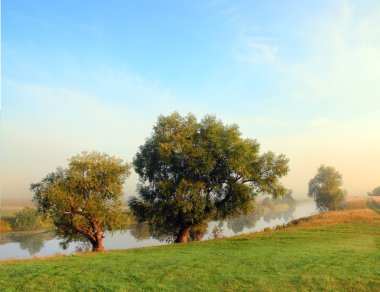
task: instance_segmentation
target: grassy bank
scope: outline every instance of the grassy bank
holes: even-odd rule
[[[259,233],[225,239],[181,245],[175,245],[120,251],[111,251],[100,254],[92,254],[65,256],[39,260],[5,261],[0,263],[0,291],[13,290],[119,290],[128,291],[151,290],[227,290],[284,291],[305,290],[363,290],[380,291],[380,216],[371,209],[360,209],[321,214],[305,220],[299,220],[289,227],[276,231]]]

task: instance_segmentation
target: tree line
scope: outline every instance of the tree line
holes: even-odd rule
[[[103,240],[105,231],[111,232],[124,228],[121,204],[123,193],[123,185],[133,166],[139,177],[137,191],[138,195],[129,199],[129,207],[138,222],[148,222],[151,235],[157,238],[178,243],[198,238],[211,220],[221,220],[250,213],[254,206],[254,200],[261,193],[278,199],[288,192],[279,180],[289,172],[288,160],[283,154],[277,155],[272,152],[260,153],[260,145],[255,139],[243,139],[237,125],[226,125],[213,116],[207,115],[199,121],[191,114],[184,116],[174,113],[168,116],[160,115],[152,133],[140,147],[133,160],[133,165],[124,162],[119,158],[96,152],[84,152],[69,159],[68,168],[58,168],[40,181],[31,185],[31,189],[34,194],[33,200],[39,213],[51,220],[56,227],[58,234],[63,240],[63,244],[83,239],[91,243],[93,251],[104,251]],[[340,191],[341,179],[334,169],[322,166],[317,175],[309,184],[309,196],[315,198],[320,209],[324,210],[323,204],[336,197],[334,208],[338,208],[345,196],[344,191]],[[337,184],[324,184],[324,174],[327,170],[328,179],[336,180]],[[331,191],[327,198],[318,199]]]

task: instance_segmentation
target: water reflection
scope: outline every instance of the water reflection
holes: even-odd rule
[[[22,250],[26,250],[30,253],[29,254],[33,255],[37,253],[41,250],[44,245],[45,241],[48,240],[55,238],[56,235],[52,232],[45,232],[47,233],[43,233],[38,236],[32,235],[24,235],[16,237],[14,241],[19,242],[19,245]]]
[[[149,225],[144,223],[139,223],[134,226],[134,227],[130,229],[130,234],[136,239],[140,241],[144,240],[148,240],[146,239],[150,238],[150,234]]]
[[[231,219],[227,221],[227,228],[231,230],[235,233],[241,233],[245,229],[254,229],[261,220],[262,220],[269,225],[262,228],[271,227],[277,226],[270,223],[277,222],[281,222],[286,223],[293,219],[293,215],[296,209],[295,204],[287,207],[268,209],[260,208],[256,210],[251,214],[247,216],[240,216],[236,218]]]
[[[260,210],[256,210],[251,214],[246,216],[242,215],[238,217],[227,220],[226,224],[227,228],[231,230],[235,233],[239,233],[243,231],[245,227],[246,228],[253,228],[259,220],[260,219],[262,214],[261,214]],[[222,222],[219,222],[218,227],[222,229],[223,225]]]
[[[2,245],[12,243],[18,243],[21,250],[28,251],[29,255],[33,256],[40,252],[44,245],[46,241],[54,239],[58,235],[53,231],[49,231],[37,232],[39,231],[30,233],[28,232],[23,232],[9,233],[1,234],[0,244]]]
[[[241,216],[220,222],[211,222],[208,227],[207,232],[202,239],[205,240],[213,238],[213,231],[215,227],[220,228],[222,236],[226,237],[238,234],[260,231],[266,228],[274,228],[279,225],[285,225],[291,220],[313,215],[318,213],[315,202],[311,200],[296,202],[291,198],[285,205],[283,200],[271,200],[270,204],[263,202],[257,206],[252,214],[245,216]]]
[[[243,215],[227,220],[203,225],[193,226],[190,232],[189,239],[191,241],[205,240],[210,238],[214,238],[220,235],[223,236],[228,236],[243,232],[255,231],[263,229],[266,227],[273,227],[278,224],[284,224],[293,219],[293,213],[295,212],[297,204],[292,195],[291,190],[283,196],[275,199],[267,197],[257,203],[252,213],[248,215]],[[132,236],[139,240],[146,239],[151,237],[161,241],[172,242],[170,237],[165,237],[157,230],[153,233],[151,233],[147,224],[137,224],[131,231]],[[264,220],[266,224],[258,224],[257,229],[256,226],[260,220]]]
[[[197,232],[192,235],[192,240],[207,240],[214,237],[215,227],[220,231],[220,236],[231,236],[237,234],[259,231],[268,227],[272,228],[276,226],[285,224],[291,220],[311,215],[317,213],[315,202],[311,200],[295,203],[274,202],[272,206],[259,205],[254,212],[247,216],[241,216],[224,221],[218,222],[212,222],[206,226],[201,226]],[[25,232],[4,234],[0,234],[0,259],[13,258],[24,258],[36,256],[47,256],[57,254],[69,254],[79,250],[87,250],[86,244],[80,243],[71,243],[65,251],[59,244],[60,241],[53,230],[46,232]],[[149,232],[149,226],[146,224],[136,224],[124,232],[116,232],[112,235],[107,233],[104,242],[105,248],[109,250],[161,245],[166,244],[166,242],[152,238]]]

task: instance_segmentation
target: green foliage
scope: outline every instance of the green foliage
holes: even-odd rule
[[[94,250],[103,250],[102,244],[103,234],[106,229],[111,231],[125,227],[124,226],[121,203],[121,197],[123,193],[122,185],[129,174],[130,165],[123,164],[122,160],[108,155],[95,152],[88,153],[84,151],[82,154],[75,156],[70,159],[68,168],[59,168],[45,177],[41,182],[31,185],[31,189],[34,193],[34,200],[40,213],[50,218],[58,230],[59,235],[64,239],[63,245],[76,240],[88,240],[92,245]]]
[[[134,165],[136,172],[140,175],[139,197],[133,197],[130,201],[130,208],[140,222],[146,221],[150,223],[152,233],[156,238],[180,241],[186,241],[192,229],[206,224],[211,220],[223,219],[230,216],[251,211],[254,198],[262,192],[274,196],[281,196],[285,191],[284,187],[279,183],[279,179],[288,172],[288,160],[282,155],[277,156],[270,152],[259,155],[259,143],[254,140],[241,138],[237,125],[225,125],[219,120],[212,116],[205,116],[199,123],[192,114],[183,117],[175,113],[169,116],[160,116],[152,134],[140,148],[134,159]]]
[[[202,224],[200,225],[196,225],[192,226],[192,227],[189,234],[189,240],[192,241],[200,241],[205,234],[206,233],[208,224]]]
[[[42,290],[53,291],[378,291],[380,286],[380,249],[379,216],[367,222],[360,220],[346,224],[318,226],[307,229],[301,227],[295,228],[285,228],[271,232],[253,234],[224,239],[192,243],[185,245],[172,245],[93,254],[68,256],[47,259],[7,262],[2,262],[0,270],[0,291],[38,291]]]
[[[374,189],[371,194],[371,192],[368,192],[368,195],[371,196],[380,196],[380,186],[379,186],[375,188]]]
[[[309,183],[309,187],[308,196],[314,198],[317,204],[317,208],[321,211],[335,210],[342,209],[345,201],[346,193],[341,187],[343,182],[341,174],[332,167],[322,165],[320,166],[316,175]]]
[[[44,226],[41,216],[40,216],[35,208],[32,208],[27,206],[22,210],[16,213],[16,218],[14,224],[14,229],[17,230],[35,230],[43,228]]]

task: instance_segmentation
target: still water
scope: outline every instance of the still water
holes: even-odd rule
[[[207,240],[212,238],[212,231],[215,227],[219,227],[220,235],[228,237],[234,235],[260,231],[267,227],[272,228],[276,226],[285,224],[292,220],[313,215],[318,213],[315,202],[311,200],[296,202],[295,206],[282,211],[254,212],[251,215],[243,216],[221,222],[211,222],[202,240]],[[69,254],[88,248],[79,243],[71,243],[67,249],[63,249],[59,244],[60,240],[56,236],[54,231],[48,231],[44,232],[27,232],[9,233],[1,234],[0,243],[0,259],[41,257],[59,254]],[[140,224],[123,232],[115,232],[113,235],[109,234],[105,234],[104,245],[106,250],[135,248],[139,247],[154,246],[162,245],[167,243],[149,237],[148,225]]]

